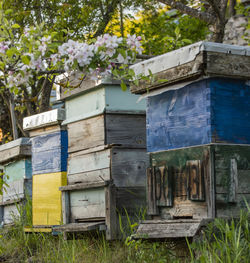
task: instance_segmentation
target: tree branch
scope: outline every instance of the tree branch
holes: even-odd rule
[[[211,14],[207,12],[202,12],[196,9],[190,7],[186,5],[179,1],[169,0],[158,0],[158,2],[160,2],[178,10],[183,13],[187,14],[193,17],[195,17],[206,22],[210,24],[214,24],[216,22],[216,18]]]

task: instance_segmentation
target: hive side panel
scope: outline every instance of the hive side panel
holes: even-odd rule
[[[92,219],[96,219],[105,218],[105,193],[104,188],[99,188],[95,189],[88,189],[70,192],[70,212],[71,222],[83,221],[87,221]]]
[[[16,219],[17,220],[18,220],[20,216],[19,207],[18,209],[19,204],[11,204],[13,205],[8,205],[3,207],[3,221],[5,225],[14,223]]]
[[[100,115],[98,116],[83,120],[68,124],[67,126],[68,130],[69,143],[69,147],[68,151],[69,153],[83,150],[93,147],[104,145],[105,141],[104,126],[104,115]]]
[[[249,117],[250,107],[250,87],[245,80],[230,79],[214,78],[209,80],[209,85],[212,93],[211,98],[211,107],[212,141],[215,143],[223,143],[246,144],[250,144],[250,135],[249,131],[250,127],[250,121]]]
[[[105,90],[106,110],[111,111],[139,111],[143,110],[144,111],[146,107],[145,102],[145,100],[138,101],[139,97],[139,95],[135,95],[131,93],[128,88],[125,92],[121,88],[121,86],[117,86],[113,85],[114,86],[109,86],[105,88]]]
[[[105,128],[106,130],[106,144],[114,144],[129,145],[139,147],[146,147],[146,120],[145,115],[127,114],[106,114]]]
[[[172,218],[204,218],[208,217],[208,202],[210,193],[210,189],[208,184],[209,172],[209,147],[204,146],[202,147],[194,147],[182,149],[167,151],[159,153],[151,153],[151,164],[154,169],[163,170],[162,167],[167,167],[169,174],[169,178],[172,178],[172,183],[170,182],[172,188],[173,196],[172,206],[168,207],[160,202],[164,193],[162,190],[162,185],[161,176],[159,179],[155,178],[155,201],[159,211],[159,215],[163,218],[167,219]],[[192,164],[195,174],[190,174],[190,164]],[[191,175],[195,177],[193,180],[189,180]],[[197,183],[201,184],[203,187],[197,187]]]
[[[112,157],[111,161],[112,165],[111,167],[112,177],[114,184],[118,187],[145,187],[146,183],[146,170],[149,164],[149,158],[147,154],[145,149],[136,149],[116,148],[112,148]]]
[[[197,145],[207,144],[211,141],[210,134],[210,90],[208,89],[206,80],[200,80],[202,81],[195,82],[177,90],[170,90],[158,95],[152,96],[147,98],[147,151],[152,152],[178,148]]]
[[[105,92],[104,88],[98,88],[100,89],[95,89],[87,93],[83,96],[79,96],[72,98],[67,99],[65,102],[66,115],[66,119],[65,122],[68,123],[88,118],[92,116],[95,116],[100,114],[104,112],[105,106]]]
[[[59,187],[66,185],[67,183],[66,173],[62,172],[63,173],[58,173],[42,174],[33,176],[33,192],[32,201],[33,225],[59,225],[62,221],[62,216],[61,195],[61,191],[59,191]]]
[[[250,206],[250,146],[234,145],[217,145],[215,148],[215,165],[216,187],[216,217],[227,217],[234,216],[238,217],[240,213],[240,209],[247,209],[247,205]]]
[[[26,179],[30,179],[32,176],[31,160],[29,159],[21,159],[23,160],[18,160],[10,163],[4,166],[4,170],[5,178],[7,183],[26,178]]]

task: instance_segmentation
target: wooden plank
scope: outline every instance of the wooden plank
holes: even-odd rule
[[[0,204],[0,206],[4,206],[8,205],[15,204],[22,202],[24,199],[25,201],[25,197],[21,198],[19,198],[6,201],[3,202],[3,200]]]
[[[71,217],[70,222],[76,222],[77,220],[90,218],[97,217],[101,217],[105,218],[105,193],[104,188],[96,188],[92,189],[87,189],[68,192],[70,193],[70,211]]]
[[[132,114],[128,115],[124,114],[105,114],[105,121],[106,139],[105,144],[112,144],[131,145],[139,147],[146,147],[146,120],[145,115],[138,115]]]
[[[68,127],[69,147],[68,152],[70,153],[82,150],[89,148],[98,146],[106,144],[105,143],[105,136],[104,119],[104,115],[101,115],[87,119],[78,121],[73,123],[70,123],[66,126]]]
[[[144,223],[139,225],[139,227],[136,233],[136,238],[152,239],[167,238],[174,238],[193,237],[198,231],[199,230],[201,221],[194,221],[193,223],[191,219],[190,222],[179,222],[176,220],[172,220],[171,224],[168,220],[167,222],[162,221],[162,223],[158,222],[157,224]]]
[[[140,83],[138,86],[132,86],[131,91],[134,93],[144,93],[163,86],[169,85],[195,77],[197,78],[202,75],[205,76],[221,76],[231,78],[234,76],[238,78],[242,78],[246,79],[249,78],[250,63],[249,58],[249,48],[240,46],[220,44],[208,42],[199,42],[185,47],[156,57],[133,65],[131,67],[135,72],[137,74],[149,75],[149,70],[153,74],[156,81],[150,85],[145,81]],[[166,81],[162,83],[157,82],[158,79],[166,79]],[[225,65],[229,65],[228,71]]]
[[[146,187],[146,170],[149,164],[149,158],[147,154],[145,149],[129,149],[123,148],[115,147],[112,149],[111,172],[114,183],[117,187],[137,187],[141,186]]]
[[[102,222],[92,222],[84,223],[72,223],[59,226],[57,226],[53,227],[53,231],[58,232],[67,232],[71,233],[76,232],[81,232],[97,230],[101,229],[99,228],[106,225],[104,221]]]
[[[65,110],[61,108],[60,109],[56,109],[45,112],[38,114],[34,115],[24,118],[23,123],[23,128],[24,130],[28,130],[37,129],[41,127],[53,125],[60,123],[65,119]]]
[[[6,225],[14,223],[15,221],[19,219],[20,215],[19,211],[18,206],[17,204],[13,204],[11,205],[7,205],[3,207],[3,221],[4,225]]]
[[[186,163],[188,175],[187,174],[188,182],[188,195],[190,200],[195,201],[205,201],[204,179],[203,168],[201,165],[201,161],[199,160],[191,160]]]
[[[67,191],[63,191],[65,192],[62,192],[62,212],[63,224],[67,224],[70,223],[70,206],[69,193]]]
[[[66,119],[63,123],[63,124],[67,124],[81,120],[91,117],[99,115],[103,113],[105,109],[105,89],[101,86],[96,89],[90,90],[89,92],[79,96],[69,98],[65,101]]]
[[[32,137],[40,136],[45,135],[56,132],[63,130],[67,129],[66,128],[66,126],[56,125],[51,125],[53,126],[44,127],[32,130],[29,131],[29,136]]]
[[[32,205],[33,225],[45,226],[56,225],[61,224],[62,220],[62,208],[61,191],[59,191],[59,187],[67,184],[67,176],[66,172],[59,172],[55,173],[36,175],[33,176],[33,188],[32,201]]]
[[[106,239],[109,240],[113,240],[117,238],[118,236],[118,223],[117,212],[116,193],[116,189],[114,185],[109,184],[109,185],[105,187],[105,220],[107,228],[106,231]]]
[[[139,212],[139,210],[146,207],[146,194],[145,187],[118,187],[120,188],[116,188],[116,205],[117,209],[121,215],[126,215],[125,208],[129,215],[137,215]]]
[[[26,194],[31,196],[32,190],[32,180],[30,179],[21,179],[16,181],[10,182],[9,181],[8,186],[4,192],[3,190],[3,202],[14,200],[21,198],[21,199],[25,197]]]
[[[156,168],[152,167],[147,169],[147,214],[150,215],[156,215],[159,213],[158,209],[156,205],[156,192],[155,194],[156,188],[155,176],[154,169]]]
[[[80,183],[72,185],[63,186],[58,189],[61,191],[66,191],[81,190],[95,188],[103,187],[109,184],[111,182],[109,181],[104,181],[102,182],[98,182],[84,183]]]
[[[236,202],[237,197],[238,185],[238,176],[237,165],[237,161],[235,159],[231,159],[230,162],[230,183],[229,190],[228,201],[232,203]]]
[[[68,172],[69,176],[73,174],[77,174],[96,170],[108,168],[110,167],[110,148],[105,150],[91,153],[87,154],[77,155],[70,155],[69,159],[68,160]]]
[[[68,175],[68,185],[79,183],[94,182],[98,182],[107,181],[111,179],[110,174],[110,168],[106,168],[102,169],[93,171],[80,173]]]

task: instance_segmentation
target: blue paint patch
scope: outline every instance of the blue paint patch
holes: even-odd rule
[[[50,173],[67,171],[68,146],[68,140],[67,131],[61,131],[43,136],[38,136],[32,139],[32,170],[33,174],[37,174]]]
[[[250,87],[246,85],[244,80],[217,78],[211,78],[195,82],[177,90],[170,90],[158,95],[147,98],[147,148],[149,152],[159,151],[212,143],[229,143],[250,144]]]

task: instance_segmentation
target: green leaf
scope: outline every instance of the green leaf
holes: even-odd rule
[[[20,25],[18,24],[14,24],[13,23],[12,28],[16,29],[20,28]]]
[[[180,35],[180,28],[177,26],[175,29],[175,35],[178,36]]]
[[[13,11],[12,9],[8,9],[5,11],[5,15],[8,15],[14,12]]]
[[[24,64],[29,65],[30,61],[30,57],[26,55],[22,55],[24,56],[21,56],[21,59]]]
[[[5,65],[1,60],[0,63],[0,70],[4,71]]]
[[[127,90],[127,86],[122,79],[121,83],[121,87],[122,91],[126,91]]]

